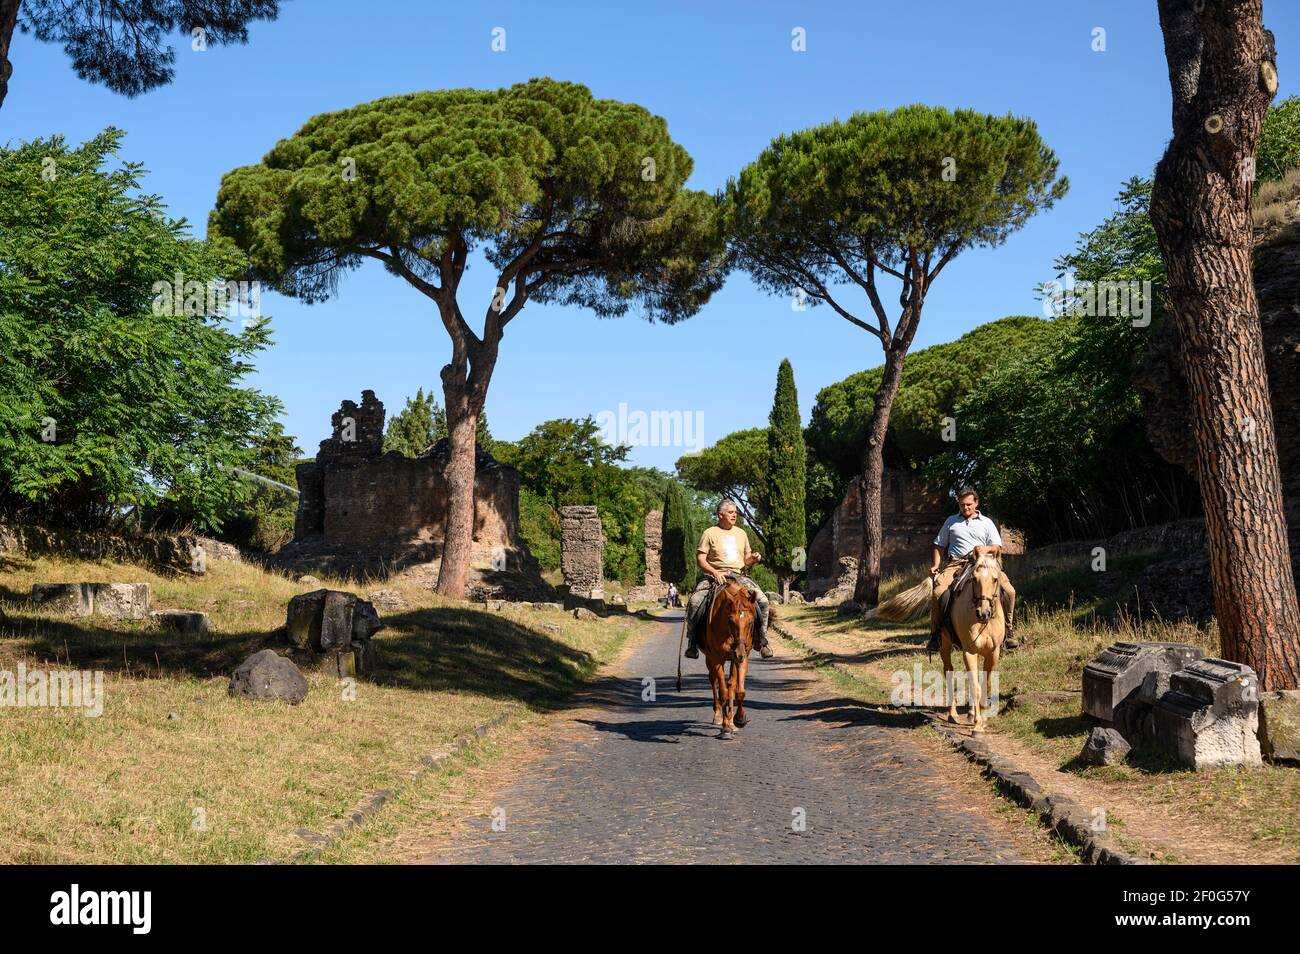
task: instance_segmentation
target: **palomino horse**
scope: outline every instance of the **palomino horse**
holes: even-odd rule
[[[746,588],[732,578],[723,586],[715,586],[701,647],[705,658],[713,693],[713,724],[721,727],[719,739],[733,739],[735,729],[743,727],[748,721],[744,708],[745,686],[749,654],[752,648],[752,632],[756,617],[756,603]],[[729,672],[724,673],[724,666],[730,661]]]
[[[962,592],[953,596],[949,611],[952,627],[961,643],[969,686],[968,698],[974,732],[984,731],[986,725],[984,709],[992,694],[992,676],[996,671],[1006,631],[1006,622],[1001,600],[1002,569],[998,558],[985,553],[976,560],[972,574]],[[940,652],[944,669],[945,701],[949,706],[949,722],[957,723],[956,702],[953,683],[951,653],[954,647],[946,625],[941,628]],[[984,661],[985,691],[982,699],[979,684],[979,662]]]

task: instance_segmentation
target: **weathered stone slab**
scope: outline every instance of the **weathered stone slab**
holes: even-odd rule
[[[1131,748],[1128,742],[1116,729],[1097,726],[1091,730],[1078,759],[1084,764],[1097,766],[1119,764],[1125,759]]]
[[[358,598],[353,594],[339,591],[326,591],[321,612],[320,642],[319,650],[326,651],[349,647],[352,639],[352,608]]]
[[[308,682],[292,661],[266,648],[248,657],[232,674],[228,693],[258,699],[280,701],[295,705],[303,701],[308,693]]]
[[[1199,648],[1185,644],[1168,642],[1115,642],[1085,666],[1082,679],[1082,713],[1109,724],[1115,722],[1115,708],[1140,690],[1148,673],[1155,671],[1170,673],[1178,671],[1204,655]]]
[[[1260,693],[1259,734],[1262,755],[1271,760],[1300,761],[1300,690],[1281,690],[1283,691]]]
[[[150,615],[165,629],[189,635],[205,635],[210,632],[210,620],[207,614],[203,612],[174,609],[155,611]]]
[[[367,640],[383,626],[372,604],[349,592],[320,589],[293,597],[287,606],[286,631],[290,643],[300,649],[324,652],[347,648],[355,641]]]
[[[32,585],[31,600],[46,611],[82,617],[92,615],[94,602],[94,585],[86,583],[37,583]]]
[[[1258,680],[1253,668],[1213,657],[1195,661],[1170,676],[1169,690],[1160,697],[1152,710],[1155,745],[1174,756],[1183,764],[1197,769],[1233,765],[1256,766],[1261,764],[1261,750],[1257,734],[1259,726]]]
[[[149,583],[96,583],[90,584],[93,588],[93,610],[95,614],[109,618],[138,620],[149,618],[151,593]]]

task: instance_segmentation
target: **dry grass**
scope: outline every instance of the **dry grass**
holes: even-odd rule
[[[1253,771],[1226,769],[1192,772],[1154,753],[1134,751],[1125,765],[1101,768],[1081,766],[1076,760],[1090,727],[1081,718],[1078,698],[1053,699],[1029,695],[1046,691],[1079,691],[1083,666],[1115,640],[1170,640],[1192,643],[1217,656],[1217,634],[1188,624],[1148,621],[1139,624],[1117,612],[1134,571],[1150,558],[1140,554],[1110,563],[1119,580],[1110,580],[1109,594],[1098,594],[1095,574],[1037,566],[1027,557],[1009,570],[1021,596],[1018,631],[1029,645],[1003,655],[999,696],[1010,708],[989,721],[989,740],[1005,736],[1097,797],[1097,804],[1124,803],[1131,817],[1148,805],[1160,826],[1184,821],[1202,843],[1247,844],[1258,860],[1300,862],[1300,770],[1272,764]],[[824,665],[832,663],[857,678],[872,701],[885,702],[902,675],[939,669],[940,659],[927,657],[928,621],[910,624],[837,616],[834,610],[808,606],[782,607],[782,616],[804,634]],[[913,584],[925,570],[918,567],[884,581],[881,596],[887,598]],[[1140,830],[1142,818],[1129,817],[1130,827]],[[960,671],[960,654],[953,658]]]
[[[213,561],[205,578],[162,576],[140,567],[0,556],[0,605],[9,619],[0,626],[0,670],[26,666],[105,671],[105,706],[101,718],[53,708],[0,708],[0,801],[0,862],[245,862],[287,856],[305,847],[292,833],[299,828],[318,829],[351,810],[365,794],[401,781],[421,757],[519,702],[534,711],[553,707],[612,653],[638,622],[631,616],[582,623],[555,611],[484,612],[444,600],[425,590],[391,583],[411,606],[381,613],[388,627],[376,636],[380,666],[374,682],[361,682],[352,701],[337,681],[311,672],[309,697],[297,707],[232,698],[226,692],[229,671],[251,651],[281,644],[277,631],[290,596],[311,588],[253,566]],[[33,581],[150,582],[157,606],[205,610],[212,618],[214,633],[202,638],[163,633],[153,623],[45,617],[26,601]]]
[[[1289,221],[1294,217],[1290,206],[1300,195],[1300,169],[1294,169],[1287,172],[1281,180],[1265,182],[1260,185],[1252,203],[1252,222],[1256,228],[1272,228]]]

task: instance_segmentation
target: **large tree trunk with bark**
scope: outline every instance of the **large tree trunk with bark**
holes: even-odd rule
[[[448,427],[449,456],[443,472],[448,486],[444,540],[436,590],[439,594],[458,599],[464,598],[468,569],[472,553],[475,512],[476,459],[477,455],[476,439],[477,423],[484,406],[488,386],[497,356],[498,333],[484,343],[460,334],[453,334],[453,360],[441,370]],[[444,308],[456,309],[453,298]]]
[[[1254,153],[1264,117],[1277,86],[1273,37],[1262,25],[1261,0],[1160,0],[1159,7],[1173,95],[1173,138],[1157,169],[1150,212],[1166,265],[1169,303],[1178,329],[1191,400],[1191,417],[1200,490],[1206,518],[1215,604],[1224,658],[1247,664],[1258,672],[1263,689],[1300,687],[1300,614],[1289,556],[1274,427],[1252,271],[1251,201]]]
[[[911,336],[905,341],[895,341],[886,351],[886,358],[881,384],[875,394],[860,482],[860,512],[862,528],[862,543],[854,601],[864,606],[873,606],[878,603],[883,547],[882,513],[883,449],[893,402],[899,389],[905,356]]]
[[[15,30],[18,11],[22,0],[0,0],[0,107],[2,107],[7,95],[8,82],[12,74],[12,65],[9,59],[9,54],[12,37]]]

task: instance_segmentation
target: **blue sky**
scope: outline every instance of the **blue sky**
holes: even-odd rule
[[[1032,288],[1054,276],[1053,260],[1109,213],[1122,180],[1151,171],[1169,136],[1169,89],[1155,0],[998,0],[930,0],[903,8],[885,2],[562,2],[447,4],[409,0],[286,0],[278,22],[253,24],[248,46],[193,52],[186,37],[177,37],[176,82],[132,101],[77,79],[61,49],[18,34],[11,50],[14,73],[0,119],[0,141],[15,142],[59,133],[78,143],[112,123],[128,132],[122,156],[147,165],[146,185],[202,235],[223,172],[255,161],[314,114],[401,92],[463,86],[493,88],[541,75],[585,83],[598,96],[634,101],[667,118],[670,132],[696,160],[691,186],[715,191],[778,134],[858,112],[918,102],[1033,117],[1072,183],[1068,197],[996,249],[969,251],[950,264],[931,291],[915,348],[953,339],[976,325],[1008,314],[1041,313]],[[697,316],[676,326],[652,325],[634,316],[604,321],[580,310],[530,305],[508,328],[486,406],[494,436],[514,440],[545,419],[628,410],[701,412],[705,444],[739,428],[765,424],[780,358],[793,361],[805,421],[819,388],[880,361],[877,341],[824,307],[797,312],[737,274]],[[283,400],[285,426],[309,455],[329,432],[329,417],[340,401],[372,387],[393,414],[417,388],[434,386],[450,347],[430,302],[375,266],[347,276],[334,300],[310,307],[271,293],[262,300],[276,334],[251,383]],[[1266,0],[1264,23],[1276,33],[1282,98],[1298,91],[1288,66],[1300,40],[1300,4]],[[488,301],[494,277],[481,263],[465,277],[462,302]],[[670,469],[683,447],[634,448],[634,462]],[[806,30],[807,51],[792,51],[791,32]],[[505,52],[490,48],[495,27],[505,28]],[[1105,29],[1105,52],[1092,50],[1095,27]]]

